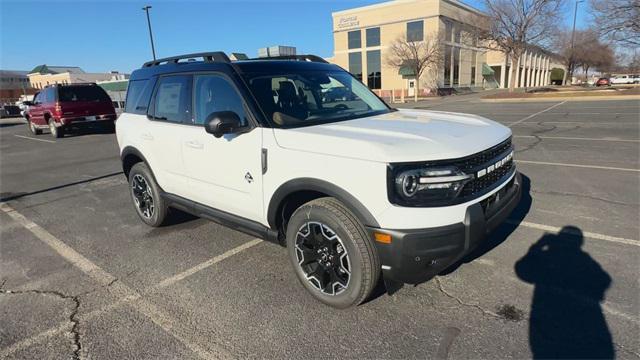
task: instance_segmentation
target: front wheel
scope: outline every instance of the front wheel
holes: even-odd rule
[[[318,300],[333,307],[342,309],[358,305],[368,297],[377,283],[380,272],[379,260],[374,247],[363,226],[352,212],[347,209],[342,203],[333,198],[320,198],[303,205],[295,211],[288,223],[286,239],[289,257],[299,280],[306,289]]]
[[[42,134],[42,130],[37,127],[29,118],[28,120],[28,125],[30,130],[32,134],[37,135],[38,135]]]

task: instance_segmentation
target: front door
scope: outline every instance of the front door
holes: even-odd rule
[[[38,125],[45,125],[43,116],[44,114],[43,108],[44,90],[35,95],[32,103],[29,107],[29,111],[30,121]]]
[[[250,124],[245,104],[231,80],[222,75],[213,74],[194,75],[193,95],[194,99],[194,126],[187,126],[182,137],[182,151],[186,174],[190,179],[189,198],[207,206],[259,222],[263,221],[262,174],[261,156],[262,142],[262,128],[256,127],[249,131],[236,134],[227,134],[218,139],[204,130],[204,122],[211,113],[221,111],[233,111],[241,118],[248,131]]]
[[[416,80],[414,79],[409,79],[408,82],[408,96],[411,97],[411,96],[415,96],[416,86]]]

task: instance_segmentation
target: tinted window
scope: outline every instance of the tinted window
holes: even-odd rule
[[[355,53],[349,53],[349,72],[357,78],[357,79],[362,81],[362,54],[359,52]]]
[[[372,89],[381,89],[381,54],[379,49],[374,51],[368,51],[367,56],[368,86]]]
[[[154,119],[161,120],[173,122],[191,122],[191,76],[168,76],[160,79],[155,97],[154,106]]]
[[[195,120],[195,124],[203,124],[209,115],[214,112],[225,111],[233,111],[240,117],[243,126],[248,124],[242,99],[232,84],[231,84],[223,77],[215,75],[203,75],[195,77],[195,105],[196,109]]]
[[[407,23],[407,41],[422,41],[423,39],[423,33],[424,25],[423,21],[414,21],[416,22],[411,22]]]
[[[125,111],[129,113],[146,114],[147,112],[153,87],[154,81],[148,80],[136,80],[134,81],[129,81],[129,84],[126,97]]]
[[[38,93],[34,96],[33,103],[41,103],[42,101],[43,94],[44,93],[40,92]]]
[[[348,32],[348,48],[351,49],[361,48],[361,31],[359,30],[355,30],[357,31],[352,31]]]
[[[58,87],[58,101],[63,102],[90,102],[111,101],[111,100],[104,90],[98,86],[67,86],[63,87]],[[49,95],[46,97],[49,99]]]
[[[378,46],[380,45],[380,29],[379,27],[377,28],[371,28],[366,30],[366,45],[367,47]]]

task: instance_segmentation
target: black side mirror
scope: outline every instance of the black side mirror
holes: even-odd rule
[[[206,132],[212,134],[217,138],[219,138],[225,134],[233,133],[242,126],[240,116],[239,118],[238,114],[232,111],[220,111],[211,113],[206,119],[205,124],[205,128]]]

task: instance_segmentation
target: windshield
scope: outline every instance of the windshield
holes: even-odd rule
[[[297,71],[278,74],[256,73],[245,74],[248,83],[261,108],[274,127],[288,128],[314,125],[347,120],[390,112],[389,107],[366,87],[347,72],[337,71],[333,72],[319,71]]]
[[[107,101],[111,102],[109,97],[101,87],[95,86],[65,86],[59,88],[58,92],[59,99],[57,99],[61,102],[94,102]]]

